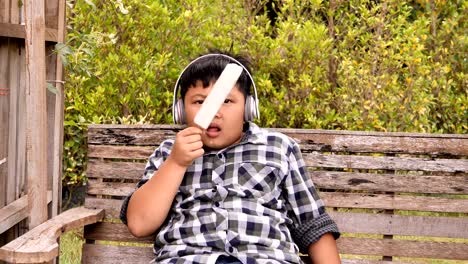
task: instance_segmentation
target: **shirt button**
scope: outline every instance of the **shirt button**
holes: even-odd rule
[[[228,251],[229,253],[233,253],[234,251],[233,247],[229,246],[231,247],[228,247]]]
[[[220,206],[220,203],[219,202],[215,202],[215,206],[218,207]]]
[[[222,157],[224,156],[220,153],[216,155],[218,156],[217,157],[220,159],[224,158]]]
[[[217,190],[217,188],[215,187],[214,188],[213,186],[212,191],[214,194]]]

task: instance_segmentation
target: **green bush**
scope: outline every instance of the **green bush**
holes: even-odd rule
[[[170,123],[173,86],[181,70],[190,60],[212,48],[247,54],[253,61],[254,74],[260,98],[261,118],[258,122],[261,126],[278,127],[447,133],[466,133],[468,129],[467,90],[466,74],[467,70],[466,1],[419,0],[413,1],[364,1],[360,0],[340,1],[301,1],[297,0],[241,1],[205,1],[185,0],[147,1],[125,0],[97,1],[68,1],[68,42],[58,50],[66,59],[67,81],[66,88],[64,184],[81,184],[85,179],[85,126],[90,123]]]

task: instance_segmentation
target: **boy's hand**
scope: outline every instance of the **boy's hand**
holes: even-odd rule
[[[202,129],[195,127],[189,127],[177,133],[174,145],[172,149],[171,153],[169,157],[171,159],[176,163],[181,166],[186,167],[190,166],[195,159],[203,155],[204,153],[202,140],[201,139]]]

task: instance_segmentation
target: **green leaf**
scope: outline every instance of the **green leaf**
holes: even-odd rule
[[[50,83],[46,83],[47,89],[48,91],[54,94],[58,94],[58,91],[56,87]]]

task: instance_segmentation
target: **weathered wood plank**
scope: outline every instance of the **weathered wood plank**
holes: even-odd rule
[[[435,176],[402,174],[381,174],[365,173],[343,172],[319,171],[310,171],[309,173],[316,186],[320,188],[342,190],[356,190],[378,192],[393,192],[424,193],[468,194],[468,176]],[[145,163],[139,162],[104,161],[90,159],[88,165],[87,174],[89,178],[124,179],[129,179],[137,181],[142,177],[144,171]]]
[[[0,22],[5,22],[5,23],[9,21],[10,14],[9,13],[11,7],[10,6],[10,1],[0,1]]]
[[[149,263],[153,258],[154,260],[154,255],[152,247],[140,247],[118,246],[109,245],[89,244],[83,244],[82,264],[92,264],[96,263],[105,264],[112,264],[119,263],[123,264],[132,263]]]
[[[27,195],[22,197],[2,208],[0,208],[0,234],[1,234],[15,225],[28,217],[28,199]],[[50,203],[52,199],[52,192],[48,190],[48,203]]]
[[[403,262],[384,261],[378,260],[357,259],[344,259],[342,258],[341,260],[341,264],[402,264]],[[302,257],[301,255],[301,260],[306,264],[312,264],[312,263],[309,256],[303,255]]]
[[[91,244],[83,244],[83,252],[82,263],[96,263],[109,264],[120,263],[124,264],[129,263],[147,263],[154,259],[154,255],[152,247],[140,247],[118,246],[107,245]],[[342,259],[342,264],[399,264],[403,262],[394,262],[371,260],[347,259]]]
[[[154,146],[124,146],[102,145],[88,145],[88,157],[97,158],[102,158],[125,159],[136,159],[147,160],[152,153],[154,152],[155,148]]]
[[[425,241],[414,241],[390,239],[377,239],[357,238],[341,237],[337,242],[340,253],[345,254],[367,255],[388,256],[419,258],[449,259],[456,260],[468,260],[468,243],[462,243],[439,242]]]
[[[55,189],[54,195],[56,195],[58,190],[54,185],[54,180],[58,180],[53,178],[54,174],[54,155],[55,149],[61,149],[63,145],[57,146],[54,145],[54,140],[55,136],[54,134],[56,130],[54,126],[55,122],[55,94],[47,90],[46,95],[46,107],[47,111],[46,115],[47,121],[47,149],[48,147],[47,156],[47,189]],[[46,58],[46,80],[55,80],[55,65],[57,56],[55,50],[55,45],[48,43],[46,45],[45,51],[47,55]],[[57,209],[58,197],[54,197],[52,207],[52,216],[57,215]],[[57,0],[54,0],[49,2],[52,3]],[[63,124],[63,121],[59,122]]]
[[[0,209],[0,234],[6,231],[19,222],[26,218],[28,214],[27,209],[27,196],[24,196],[19,199],[15,201]]]
[[[27,178],[28,182],[28,197],[29,213],[30,219],[29,224],[30,230],[47,220],[47,199],[46,197],[47,189],[47,120],[45,70],[45,41],[44,0],[29,0],[24,1],[26,14],[25,21],[26,36],[25,40],[26,52],[26,63],[27,67],[26,76],[28,90],[27,95],[27,107],[28,127],[27,131],[28,143],[27,150],[28,174]]]
[[[69,210],[39,225],[27,233],[4,246],[0,250],[0,259],[10,262],[21,263],[40,263],[49,261],[58,256],[59,250],[57,242],[57,239],[63,232],[97,222],[103,218],[103,210],[95,209],[87,209],[83,207],[77,207]]]
[[[151,125],[124,126],[120,128],[113,126],[90,125],[88,128],[88,144],[122,145],[156,145],[165,139],[174,138],[177,131],[183,128],[183,126],[159,125],[155,127]],[[127,129],[123,129],[121,128],[129,128]]]
[[[426,171],[446,172],[457,173],[468,173],[468,159],[436,159],[426,158],[404,157],[361,156],[353,155],[327,155],[315,153],[304,153],[303,156],[307,166],[327,168],[343,168],[383,170],[403,170]],[[134,160],[135,159],[147,160],[150,155],[154,152],[155,146],[149,146],[140,147],[132,146],[93,145],[88,145],[88,157],[99,158],[128,159]]]
[[[342,232],[355,233],[378,234],[391,235],[414,236],[440,237],[455,238],[468,238],[468,217],[449,217],[431,216],[433,217],[392,215],[384,214],[350,213],[330,211],[328,212],[335,221]]]
[[[64,68],[60,56],[56,56],[55,63],[55,85],[57,92],[55,96],[54,130],[53,149],[53,170],[52,175],[53,181],[53,185],[52,189],[54,194],[56,194],[52,208],[52,215],[54,216],[59,213],[60,213],[62,205],[62,173],[63,167],[62,160],[63,156],[64,118],[64,99],[63,82],[64,76],[63,72]],[[66,4],[66,0],[58,0],[56,4],[58,5],[57,22],[57,29],[58,33],[57,38],[57,42],[64,43],[66,32],[65,28]]]
[[[0,186],[2,193],[7,192],[6,187],[8,183],[8,171],[10,166],[11,160],[8,156],[8,144],[3,142],[9,142],[9,106],[10,88],[8,83],[9,69],[8,61],[9,51],[8,39],[0,37],[0,58],[3,58],[0,61],[0,124],[2,124],[0,127],[0,142],[2,142],[0,145],[0,160],[4,160],[3,164],[0,167]],[[7,200],[5,195],[0,195],[0,208],[7,204]],[[0,23],[2,19],[9,20],[8,13],[4,13],[5,17],[0,17]]]
[[[83,205],[87,208],[103,209],[105,210],[105,214],[104,219],[119,219],[120,215],[120,210],[122,205],[123,199],[109,199],[101,198],[87,197],[85,200],[85,205]]]
[[[97,180],[88,179],[88,186],[87,193],[91,195],[99,195],[122,196],[126,196],[128,195],[135,190],[136,184],[134,183],[128,183],[106,182],[101,182]]]
[[[137,182],[133,183],[111,182],[100,182],[90,178],[88,182],[88,189],[87,193],[93,195],[102,195],[121,196],[125,196],[131,193],[135,188]],[[322,179],[316,181],[315,186],[319,188],[330,189],[343,190],[347,191],[358,190],[373,191],[378,192],[385,191],[385,186],[378,185],[379,182],[387,182],[381,178],[383,177],[379,177],[380,180],[376,180],[373,178],[368,177],[366,178],[361,177],[356,179],[366,183],[359,187],[351,185],[345,180],[342,184],[341,182],[335,183],[328,183]],[[411,185],[406,188],[402,187],[400,190],[401,192],[426,193],[437,193],[436,190],[427,189],[420,192],[416,192],[419,190],[411,190],[411,186],[415,185]],[[462,189],[463,192],[453,190],[447,193],[454,194],[463,194],[466,190]],[[372,179],[373,183],[369,183]],[[465,206],[464,202],[461,206]]]
[[[0,36],[7,37],[23,39],[25,39],[26,34],[25,30],[25,26],[20,24],[0,23]],[[58,33],[57,29],[50,28],[46,28],[45,31],[45,39],[46,41],[57,42],[58,34]]]
[[[321,188],[327,189],[348,190],[358,190],[376,192],[397,192],[420,193],[432,193],[455,194],[468,194],[468,176],[437,176],[415,175],[401,174],[403,175],[393,174],[354,173],[346,172],[318,171],[310,171],[309,173],[315,185]]]
[[[468,213],[468,199],[453,199],[438,197],[412,196],[407,195],[403,196],[398,195],[376,194],[354,193],[332,192],[321,192],[319,197],[324,201],[326,206],[340,208],[358,208],[373,209],[402,210],[417,211],[440,212]]]
[[[466,156],[468,153],[468,139],[438,137],[438,135],[432,135],[432,137],[426,137],[427,134],[420,135],[416,134],[407,134],[403,135],[399,132],[397,135],[387,134],[370,135],[365,132],[361,132],[350,134],[346,130],[344,133],[336,132],[309,134],[311,133],[294,133],[293,130],[287,130],[283,132],[288,135],[298,142],[305,151],[313,150],[322,151],[359,153],[377,153],[400,154],[447,155]]]
[[[45,23],[47,27],[57,29],[58,27],[58,20],[59,12],[58,14],[59,9],[58,0],[49,0],[45,2]]]
[[[12,4],[10,7],[10,23],[15,24],[19,24],[21,23],[20,18],[21,11],[19,10],[21,9],[20,4]],[[12,3],[14,3],[13,1]]]
[[[5,187],[6,199],[7,204],[12,202],[18,198],[21,194],[19,191],[19,186],[16,186],[21,182],[15,177],[19,176],[17,165],[19,148],[18,150],[19,135],[18,130],[19,115],[21,115],[18,108],[18,100],[20,93],[20,87],[19,83],[21,70],[19,53],[20,49],[20,44],[18,40],[9,39],[9,56],[8,61],[10,70],[8,79],[10,90],[8,128],[9,128],[7,146],[8,144],[8,155],[10,162],[8,163],[7,184]],[[18,7],[12,4],[11,17],[12,22],[15,22],[19,20],[18,15]]]
[[[387,234],[398,235],[430,236],[443,237],[468,238],[468,218],[442,217],[430,217],[408,216],[377,214],[353,213],[347,213],[329,212],[335,216],[337,223],[342,231],[346,232],[357,233]],[[110,202],[109,204],[113,206],[113,212],[117,218],[120,207],[119,202]],[[101,205],[105,205],[105,202],[100,201]]]
[[[357,259],[343,259],[342,257],[341,262],[341,264],[408,264],[407,262],[403,262],[387,261],[377,260]],[[302,261],[306,264],[311,264],[310,258],[307,256],[301,256]]]
[[[382,157],[368,156],[346,155],[326,155],[318,153],[305,153],[303,157],[308,166],[327,168],[341,168],[381,170],[399,170],[422,171],[447,172],[468,172],[468,159],[437,159],[423,158],[401,157]]]
[[[155,235],[151,235],[146,237],[140,238],[134,237],[128,230],[127,226],[121,223],[116,223],[100,222],[95,224],[86,226],[85,225],[84,234],[85,239],[94,240],[116,241],[127,242],[133,242],[153,244],[155,240]]]
[[[396,196],[381,194],[368,194],[352,193],[330,192],[321,192],[320,196],[324,202],[326,206],[340,208],[352,208],[400,210],[418,211],[441,212],[468,213],[468,199],[450,199],[434,197],[408,196]],[[88,197],[85,201],[85,207],[91,208],[105,209],[105,218],[114,219],[119,218],[120,211],[123,199],[109,199]]]
[[[349,238],[345,237],[338,240],[338,246],[341,254],[374,255],[380,255],[404,257],[423,258],[437,258],[459,260],[464,260],[468,259],[468,244],[464,243],[435,242],[421,241],[395,240],[372,239],[360,238]],[[97,244],[85,244],[83,250],[84,261],[95,261],[91,263],[102,263],[100,258],[121,259],[115,257],[111,248],[116,246],[105,246]],[[121,236],[112,236],[113,229],[111,229],[112,225],[108,224],[106,228],[101,228],[98,234],[97,232],[87,238],[94,240],[123,241],[132,242],[142,242],[133,240],[130,236],[123,238],[118,238]],[[151,245],[154,241],[154,237],[148,237],[144,242],[148,243],[148,247],[137,246],[133,247],[124,247],[130,251],[138,254],[146,254],[145,251],[148,250],[146,257],[153,258]],[[342,263],[386,263],[384,262],[357,260],[357,262],[347,261]],[[96,246],[98,246],[100,252],[94,252]],[[128,252],[125,252],[123,258],[128,257]],[[116,232],[120,235],[120,229]]]
[[[26,54],[24,45],[19,47],[20,72],[18,77],[19,79],[18,106],[18,114],[17,133],[17,144],[16,142],[17,149],[15,178],[16,178],[16,193],[20,195],[27,189],[26,183],[27,157],[27,115],[26,117],[27,109],[27,104],[26,100],[27,90],[27,81],[25,77],[27,69],[26,66]],[[19,8],[21,9],[20,13],[24,12],[24,8]]]
[[[2,193],[7,193],[8,175],[8,171],[10,167],[11,160],[12,160],[8,153],[9,131],[9,119],[11,88],[8,82],[10,73],[9,64],[9,39],[0,36],[0,112],[0,135],[0,156],[0,160],[4,161],[2,166],[0,164],[0,186]],[[0,5],[0,23],[8,23],[10,19],[10,5],[9,1],[2,1]],[[0,195],[0,209],[7,204],[7,195]]]
[[[341,263],[344,264],[402,264],[407,262],[384,261],[374,260],[356,259],[341,259]]]
[[[468,155],[468,135],[409,133],[389,133],[375,132],[299,129],[269,128],[269,130],[281,132],[293,138],[306,149],[326,151],[367,152],[401,153],[420,154],[428,154],[437,155],[441,154],[460,155],[464,156]],[[184,126],[168,125],[90,125],[88,133],[89,144],[108,144],[153,145],[158,144],[164,139],[174,137],[176,132]]]
[[[113,162],[97,160],[90,159],[88,162],[87,173],[88,178],[96,178],[119,179],[129,179],[138,180],[142,178],[144,171],[145,163],[131,162]]]

